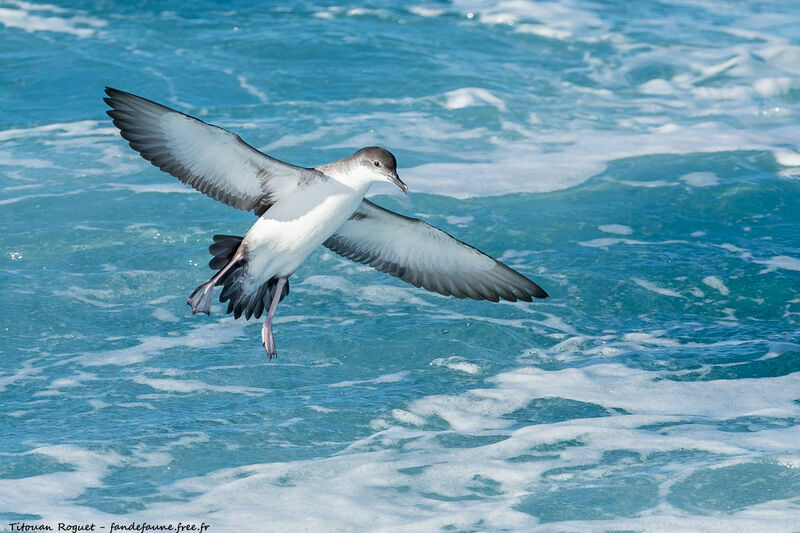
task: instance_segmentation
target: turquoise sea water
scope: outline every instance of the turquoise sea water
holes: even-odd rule
[[[207,523],[212,531],[798,531],[800,521],[800,9],[795,2],[539,2],[520,0],[503,2],[328,4],[66,2],[59,5],[0,0],[0,443],[0,530],[12,524]],[[542,285],[552,296],[545,301],[497,304],[445,299],[320,250],[298,270],[275,323],[279,359],[268,361],[260,344],[260,322],[235,321],[216,303],[210,317],[191,315],[185,298],[209,276],[207,247],[214,233],[243,234],[255,219],[184,187],[130,150],[106,117],[101,91],[106,84],[140,94],[230,129],[272,156],[309,166],[346,156],[359,147],[379,143],[395,152],[410,197],[379,187],[373,201],[423,219],[507,262]]]

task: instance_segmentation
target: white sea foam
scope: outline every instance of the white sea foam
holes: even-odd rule
[[[621,53],[637,52],[619,66],[610,66],[587,54],[583,61],[590,76],[604,86],[626,80],[630,70],[640,64],[669,64],[676,75],[641,81],[641,93],[611,100],[624,106],[616,130],[601,121],[588,121],[573,129],[537,110],[538,123],[508,115],[507,110],[528,103],[522,95],[481,87],[462,87],[452,91],[412,97],[357,98],[347,101],[331,101],[325,105],[367,108],[363,113],[343,117],[333,116],[311,131],[293,132],[266,145],[269,150],[322,140],[322,148],[348,148],[380,142],[396,148],[411,147],[428,156],[429,163],[402,170],[413,190],[460,196],[494,195],[516,192],[546,192],[576,185],[603,171],[609,161],[634,156],[741,150],[771,150],[777,161],[791,171],[798,161],[796,151],[784,147],[796,145],[800,127],[786,122],[761,128],[748,124],[733,128],[724,117],[750,115],[764,98],[784,97],[792,88],[800,48],[771,34],[751,20],[740,20],[737,26],[721,30],[748,41],[735,46],[686,51],[686,57],[673,55],[668,46],[645,47],[629,35],[619,35],[594,9],[579,2],[553,3],[516,0],[497,3],[465,1],[452,6],[418,6],[407,8],[421,16],[473,13],[476,19],[488,24],[513,24],[516,31],[565,40],[606,40]],[[494,106],[503,116],[502,131],[515,133],[508,138],[489,127],[467,127],[447,115],[421,111],[432,102],[454,109],[475,106]],[[559,90],[586,96],[586,113],[596,113],[615,93],[567,82]],[[481,151],[452,152],[458,148],[449,143],[461,139],[484,140]],[[695,187],[713,185],[712,177],[693,173],[684,176],[684,182]],[[681,183],[663,180],[619,181],[636,186],[666,186]],[[285,106],[320,108],[317,101],[284,101]],[[8,129],[0,135],[0,139],[35,133]],[[115,133],[115,129],[105,122],[91,134]],[[439,153],[458,153],[459,161],[440,161]],[[720,98],[738,98],[734,109]],[[262,102],[266,96],[262,91],[250,91]],[[40,126],[40,135],[59,125]],[[176,192],[180,189],[148,189],[153,192]],[[344,13],[344,7],[325,12]],[[245,79],[242,86],[246,91],[251,84]],[[20,10],[33,10],[19,2]],[[765,113],[791,112],[768,109]]]
[[[603,248],[620,244],[631,245],[654,245],[677,244],[687,244],[687,241],[679,240],[653,241],[643,241],[639,240],[618,238],[603,237],[587,241],[581,241],[577,243],[581,246],[588,247]]]
[[[263,151],[268,152],[282,148],[312,143],[336,131],[336,127],[326,126],[322,126],[310,132],[299,134],[287,134],[280,137],[279,139],[261,147]]]
[[[57,123],[28,128],[9,129],[0,131],[0,141],[4,141],[16,139],[47,136],[65,137],[84,136],[98,136],[119,135],[118,130],[112,126],[92,120],[85,120],[69,123]]]
[[[702,187],[718,185],[719,184],[719,180],[716,174],[712,172],[696,172],[694,173],[690,173],[680,177],[681,181],[693,187]]]
[[[180,319],[172,312],[165,308],[160,307],[153,310],[153,316],[157,319],[161,321],[173,323],[178,322]]]
[[[65,290],[57,290],[52,292],[56,296],[67,297],[86,304],[101,308],[113,308],[122,306],[123,304],[103,301],[116,297],[114,291],[109,289],[94,289],[83,287],[72,286]]]
[[[394,531],[437,531],[451,523],[462,528],[481,521],[482,529],[551,530],[559,524],[538,524],[534,517],[511,509],[525,494],[548,494],[548,479],[568,483],[578,475],[585,483],[613,479],[617,466],[601,463],[605,454],[626,453],[634,457],[667,457],[671,453],[703,452],[719,457],[719,467],[757,460],[766,452],[782,455],[785,465],[793,465],[798,428],[784,427],[747,433],[719,431],[707,422],[746,416],[799,416],[794,392],[800,387],[800,373],[771,378],[690,382],[668,380],[663,373],[632,369],[614,363],[554,371],[526,368],[503,373],[488,380],[492,388],[475,389],[453,396],[431,395],[390,411],[390,425],[352,445],[345,453],[328,458],[250,465],[216,471],[204,476],[181,480],[161,490],[165,494],[196,493],[185,501],[156,502],[143,511],[125,515],[126,520],[169,516],[177,518],[198,517],[233,528],[253,523],[253,509],[269,531],[323,527],[335,531],[382,528]],[[669,468],[655,477],[661,502],[645,512],[603,520],[604,529],[642,529],[679,528],[723,531],[731,527],[764,526],[787,530],[795,512],[782,501],[763,503],[723,515],[688,514],[663,500],[677,481]],[[536,398],[562,398],[624,411],[625,414],[511,428],[507,416]],[[502,435],[500,442],[464,447],[442,447],[437,438],[458,435]],[[448,421],[450,429],[439,432],[421,431],[430,416]],[[463,500],[481,486],[482,480],[490,480],[494,496]],[[551,449],[533,462],[508,461],[538,448]],[[598,525],[596,521],[569,521],[569,529],[591,531]],[[687,472],[709,471],[702,467],[681,464]],[[167,461],[168,457],[137,458],[138,462]],[[311,498],[321,503],[312,507],[296,505]],[[69,506],[56,498],[53,513]],[[564,470],[560,479],[547,472]],[[665,426],[657,431],[647,428],[657,423]],[[104,468],[105,462],[80,468]],[[266,504],[262,496],[266,490],[271,494]]]
[[[634,181],[630,180],[617,180],[618,182],[628,186],[648,188],[652,188],[673,186],[678,185],[678,182],[675,182],[664,180]]]
[[[645,94],[664,96],[674,94],[676,91],[670,82],[660,78],[655,78],[648,81],[639,86],[639,90]]]
[[[243,75],[238,75],[237,80],[241,88],[243,89],[249,94],[256,97],[261,103],[267,103],[268,99],[267,95],[256,87],[249,83]]]
[[[425,422],[423,418],[419,416],[404,410],[400,409],[393,409],[391,412],[392,417],[396,420],[401,423],[413,425],[419,427],[423,426]]]
[[[354,443],[336,456],[286,462],[271,462],[223,469],[160,487],[163,496],[187,495],[149,503],[145,510],[124,514],[124,520],[200,520],[246,530],[255,518],[271,532],[289,529],[438,531],[449,525],[465,528],[480,521],[482,529],[546,531],[568,525],[570,530],[593,531],[598,522],[587,520],[540,524],[534,516],[513,509],[528,495],[541,497],[554,491],[552,483],[611,484],[621,468],[603,457],[624,456],[641,465],[657,464],[674,454],[676,458],[648,477],[657,488],[657,503],[644,511],[608,517],[602,524],[607,529],[645,529],[676,528],[718,531],[754,526],[789,531],[797,512],[788,502],[773,500],[721,515],[690,514],[665,499],[686,476],[761,461],[765,453],[782,459],[780,464],[791,469],[796,462],[797,427],[778,427],[746,432],[719,431],[712,423],[744,417],[800,417],[795,391],[800,387],[800,372],[778,377],[707,381],[673,381],[667,372],[654,372],[613,364],[599,364],[553,371],[527,367],[504,372],[487,380],[487,386],[458,394],[425,396],[389,411],[378,431]],[[13,480],[0,480],[0,503],[18,503],[20,495],[37,494],[35,504],[15,508],[44,516],[45,522],[77,518],[122,521],[121,515],[112,516],[72,502],[88,489],[101,485],[110,468],[122,465],[144,467],[171,464],[169,448],[138,451],[130,457],[66,446],[33,450],[73,466],[75,472],[48,474]],[[606,409],[609,415],[513,427],[513,413],[535,400],[568,399]],[[710,467],[682,462],[686,453],[704,453],[717,459]],[[668,341],[661,332],[623,334],[626,341]],[[441,439],[457,437],[491,439],[466,446],[443,446]],[[171,443],[170,448],[210,440],[207,435],[195,434]],[[432,419],[447,421],[448,429],[436,431],[422,429]],[[577,338],[571,349],[579,353],[591,338]],[[297,505],[311,498],[321,502],[316,506]],[[483,489],[492,489],[491,497],[480,495]],[[534,461],[513,460],[530,454]]]
[[[636,332],[626,333],[620,336],[620,340],[626,343],[632,343],[632,347],[643,347],[648,345],[653,346],[674,346],[678,344],[675,340],[662,337],[666,333],[663,331],[651,331],[649,332]]]
[[[783,149],[777,149],[773,151],[773,155],[777,163],[783,166],[791,167],[795,167],[800,166],[800,153],[791,150]]]
[[[628,226],[620,224],[610,224],[606,225],[602,225],[598,226],[598,229],[603,232],[608,233],[622,235],[629,235],[633,233],[633,229]]]
[[[0,205],[7,205],[15,203],[32,199],[43,198],[49,198],[69,196],[79,194],[75,191],[68,191],[63,193],[45,194],[38,194],[24,195],[16,197],[8,198],[0,201]]]
[[[408,376],[408,372],[404,371],[390,374],[382,375],[372,379],[365,380],[345,381],[335,383],[328,385],[331,387],[351,387],[355,385],[369,385],[387,383],[395,383],[403,380]]]
[[[500,111],[506,111],[505,103],[499,98],[486,89],[471,87],[467,87],[445,93],[446,100],[444,106],[448,109],[458,109],[480,105],[490,105],[495,107]]]
[[[104,477],[111,467],[123,463],[122,457],[114,452],[103,453],[91,451],[76,446],[64,445],[41,446],[33,449],[27,453],[50,457],[75,469],[73,471],[52,473],[14,479],[0,479],[0,509],[13,509],[15,513],[39,515],[44,512],[52,520],[60,520],[56,515],[62,510],[72,509],[64,513],[73,516],[90,516],[98,513],[74,507],[70,502],[90,488],[102,486]]]
[[[728,243],[722,243],[724,244],[714,245],[729,252],[736,254],[743,260],[748,260],[752,258],[752,253],[747,250],[732,244]]]
[[[562,148],[554,152],[545,152],[534,142],[506,142],[494,152],[485,154],[492,163],[427,163],[404,171],[404,178],[412,189],[461,197],[504,194],[515,192],[546,192],[574,186],[603,171],[610,160],[653,154],[680,154],[704,152],[769,149],[777,143],[790,142],[790,136],[800,136],[800,129],[787,128],[770,131],[734,131],[713,121],[698,124],[684,125],[673,124],[668,128],[657,128],[638,134],[582,131],[578,133],[561,133]],[[666,186],[674,183],[662,181],[620,181],[626,184],[640,186]]]
[[[326,414],[336,412],[336,410],[334,409],[316,405],[309,405],[308,408],[316,412]]]
[[[793,387],[800,385],[800,373],[766,379],[754,378],[708,381],[675,381],[667,379],[659,379],[659,374],[630,368],[617,364],[601,364],[579,369],[575,368],[558,371],[546,371],[534,368],[527,368],[498,375],[488,381],[498,385],[503,395],[510,391],[527,391],[527,397],[558,397],[622,408],[631,413],[651,415],[671,415],[709,417],[721,419],[758,414],[780,409],[786,412],[800,412],[800,407],[794,401]],[[728,398],[737,398],[737,402],[730,402]]]
[[[479,0],[459,0],[455,4],[459,9],[476,13],[480,22],[488,24],[519,25],[524,33],[531,33],[549,38],[566,39],[580,34],[584,40],[593,35],[600,35],[608,31],[608,24],[600,17],[588,10],[582,8],[575,2],[538,2],[526,0],[505,0],[497,2],[486,2]]]
[[[151,378],[143,376],[137,376],[132,379],[136,383],[148,386],[154,389],[162,391],[183,393],[202,392],[206,391],[237,394],[241,394],[249,396],[260,396],[271,391],[267,389],[239,386],[226,386],[212,385],[196,380],[161,378]]]
[[[60,378],[53,380],[50,385],[51,388],[68,388],[82,386],[84,382],[97,380],[98,378],[96,374],[83,372],[79,372],[69,377]]]
[[[16,166],[26,168],[34,168],[38,169],[45,168],[53,168],[57,166],[51,161],[39,158],[19,158],[12,155],[8,152],[0,152],[0,166]]]
[[[93,407],[96,410],[98,410],[106,408],[112,405],[104,401],[96,399],[91,399],[89,400],[88,401],[89,405]]]
[[[40,374],[43,370],[39,367],[35,367],[31,361],[23,361],[21,367],[9,374],[0,376],[0,392],[5,391],[8,387],[13,385],[32,376]]]
[[[572,38],[573,34],[568,30],[555,28],[542,24],[532,24],[526,23],[517,25],[515,31],[519,33],[531,34],[550,39],[561,40],[566,40]]]
[[[795,271],[800,271],[800,259],[788,256],[781,255],[779,256],[774,256],[771,258],[763,260],[754,260],[755,263],[764,265],[767,267],[759,273],[766,273],[781,269]]]
[[[603,62],[586,58],[587,66],[600,83],[624,82],[630,69],[641,63],[674,64],[678,74],[669,79],[655,78],[642,83],[642,95],[626,101],[628,120],[632,127],[610,130],[599,124],[575,129],[553,127],[552,132],[542,127],[531,128],[527,121],[505,124],[527,140],[497,139],[488,131],[486,149],[480,154],[488,163],[460,162],[432,162],[405,171],[412,189],[461,196],[501,194],[513,192],[542,192],[573,186],[602,171],[610,160],[653,154],[679,154],[739,150],[773,150],[779,162],[793,164],[796,158],[775,146],[793,146],[800,133],[795,125],[784,124],[774,128],[733,128],[716,117],[740,113],[720,99],[737,98],[744,114],[766,95],[782,95],[789,86],[787,73],[796,68],[788,58],[798,57],[797,50],[785,41],[756,30],[750,32],[751,43],[737,47],[690,52],[686,58],[676,57],[665,47],[646,52],[628,37],[609,33],[608,23],[580,3],[555,4],[523,1],[491,3],[469,1],[457,3],[453,11],[473,13],[482,22],[492,24],[514,24],[518,31],[567,40],[589,35],[594,39],[606,39],[621,51],[637,50],[631,61],[612,71]],[[379,131],[379,136],[401,146],[408,139],[418,148],[420,124],[404,121],[401,113],[391,121],[393,131]],[[479,94],[465,88],[446,94],[445,104],[455,108],[487,102]],[[709,174],[692,173],[684,177],[684,182],[693,186],[708,186],[717,183]],[[680,183],[661,180],[640,181],[620,180],[633,186],[666,186]],[[556,143],[557,149],[543,150],[538,139]],[[586,93],[587,87],[565,84],[566,90]],[[425,126],[435,129],[441,128],[438,118],[432,117]],[[423,149],[435,153],[438,143],[431,139]],[[510,96],[503,94],[502,107],[510,107]],[[724,79],[713,86],[708,82],[716,76]],[[604,101],[614,95],[610,91],[601,95]],[[742,32],[740,26],[725,31]],[[696,118],[715,116],[705,122]]]
[[[730,292],[728,288],[721,279],[715,276],[707,276],[702,280],[704,284],[719,291],[723,296],[727,296]]]
[[[41,31],[48,32],[64,33],[83,38],[92,37],[97,33],[98,29],[106,26],[107,22],[99,18],[82,15],[72,11],[72,16],[68,17],[58,16],[45,16],[31,13],[35,11],[49,11],[53,13],[66,14],[67,10],[47,4],[34,4],[26,2],[10,2],[17,7],[13,9],[0,7],[0,23],[7,28],[21,29],[27,32],[37,32]]]
[[[428,307],[433,305],[405,287],[398,287],[387,285],[365,285],[352,282],[343,277],[326,275],[314,275],[304,279],[302,283],[304,288],[315,287],[325,290],[333,290],[346,292],[349,296],[372,304],[381,305],[403,303],[419,306]]]
[[[469,223],[473,221],[474,217],[470,216],[447,216],[445,219],[448,224],[455,225],[461,227],[466,227]]]
[[[112,182],[108,183],[109,187],[116,190],[129,190],[137,194],[148,193],[173,194],[199,194],[198,191],[179,182],[171,182],[142,185],[123,183]]]
[[[438,9],[426,6],[408,6],[407,8],[410,12],[423,17],[437,17],[442,15],[446,13],[446,11],[442,9]]]
[[[647,290],[661,295],[673,297],[678,298],[685,298],[684,296],[674,290],[661,287],[652,282],[639,278],[632,278],[633,281],[639,286]]]
[[[430,365],[449,368],[449,369],[466,373],[472,375],[480,374],[480,368],[477,364],[468,362],[464,358],[457,356],[452,356],[447,358],[437,358],[431,361]]]
[[[479,315],[466,315],[442,310],[430,316],[430,320],[442,320],[450,322],[457,320],[461,320],[475,322],[481,322],[515,328],[543,334],[545,334],[550,330],[569,332],[574,331],[571,327],[563,321],[545,313],[540,313],[546,317],[545,319],[521,318],[497,318],[489,316]],[[520,307],[518,303],[503,302],[502,305],[517,306],[522,310],[526,308]]]
[[[88,353],[74,358],[75,361],[84,366],[119,365],[130,365],[144,361],[166,350],[179,347],[206,348],[211,348],[224,345],[236,339],[242,335],[245,324],[236,322],[232,319],[226,318],[217,322],[202,324],[190,330],[186,334],[179,336],[149,336],[140,338],[138,344],[127,348],[123,348],[101,352]]]

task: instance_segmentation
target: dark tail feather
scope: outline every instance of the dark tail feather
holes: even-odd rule
[[[252,317],[260,318],[265,309],[268,309],[274,295],[278,278],[272,278],[252,292],[244,292],[244,268],[240,266],[222,278],[224,287],[220,295],[220,302],[228,302],[227,313],[233,313],[236,319],[244,315],[247,320]],[[280,302],[289,294],[289,284],[287,280],[279,300]]]
[[[214,243],[209,246],[209,252],[214,256],[209,263],[209,267],[214,270],[218,270],[224,267],[233,257],[241,244],[243,237],[227,235],[213,235]]]
[[[235,256],[240,246],[243,239],[243,237],[223,235],[216,235],[213,237],[214,243],[208,249],[214,257],[209,263],[210,267],[215,270],[221,270],[228,265]],[[189,298],[187,302],[192,308],[193,314],[199,312],[210,314],[213,290],[212,281],[214,281],[214,276],[212,279],[196,288]],[[222,285],[229,272],[216,281],[215,285]]]
[[[215,285],[223,285],[220,297],[220,302],[228,302],[227,313],[233,313],[236,319],[244,315],[247,320],[252,317],[259,318],[269,306],[273,297],[277,282],[277,278],[273,278],[259,287],[255,291],[245,292],[244,285],[245,262],[243,261],[219,278]],[[243,237],[227,235],[213,235],[214,243],[209,246],[209,251],[214,257],[210,260],[209,265],[213,270],[219,270],[226,266],[233,258],[240,247]],[[289,285],[287,281],[281,295],[281,301],[289,292]],[[199,298],[198,288],[190,299],[195,297],[197,292]],[[208,308],[210,308],[210,296]]]

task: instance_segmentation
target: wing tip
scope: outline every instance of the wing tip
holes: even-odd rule
[[[111,105],[111,101],[112,102],[120,98],[131,94],[126,92],[109,86],[105,86],[104,93],[108,96],[104,100],[107,104]]]
[[[545,299],[549,297],[549,294],[537,284],[532,282],[535,288],[535,291],[531,293],[532,296],[538,299]]]
[[[549,297],[549,294],[537,284],[526,277],[522,276],[525,280],[527,282],[525,287],[515,287],[515,291],[517,298],[528,302],[532,302],[534,298],[539,299],[545,299]]]
[[[104,91],[107,96],[103,98],[104,103],[112,109],[106,112],[113,117],[109,112],[118,110],[120,106],[124,106],[126,97],[136,96],[129,93],[107,86],[106,85]]]
[[[518,300],[522,300],[528,302],[532,302],[533,298],[540,299],[544,299],[550,296],[544,289],[524,275],[500,261],[495,260],[496,264],[496,269],[494,273],[500,284],[505,286],[505,292],[510,294],[501,294],[502,298],[513,302]],[[513,299],[507,296],[513,296]]]

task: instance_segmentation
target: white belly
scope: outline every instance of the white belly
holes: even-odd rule
[[[344,223],[358,207],[366,191],[355,190],[344,186],[335,180],[331,180],[304,190],[273,205],[251,228],[245,236],[243,243],[246,251],[246,284],[256,287],[275,276],[289,277],[306,258]]]

